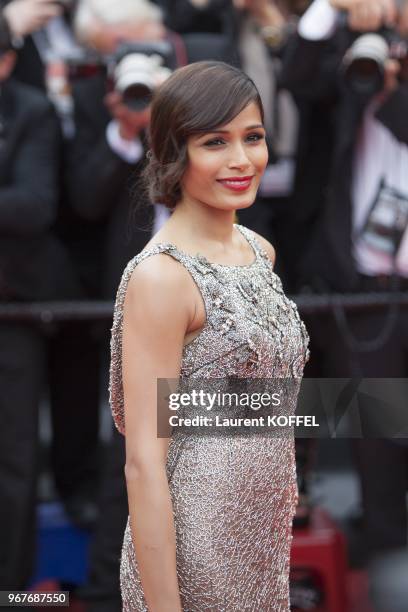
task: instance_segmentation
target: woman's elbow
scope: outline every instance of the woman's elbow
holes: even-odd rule
[[[144,472],[141,468],[139,462],[132,460],[127,460],[124,467],[124,471],[126,483],[137,482],[143,477]]]
[[[157,481],[159,479],[165,474],[165,466],[163,462],[157,458],[150,456],[143,456],[145,455],[133,455],[126,458],[126,462],[124,468],[125,479],[127,484],[136,483]]]

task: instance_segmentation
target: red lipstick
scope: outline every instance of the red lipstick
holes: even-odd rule
[[[222,185],[231,190],[240,192],[247,190],[250,186],[254,177],[255,176],[246,176],[242,177],[230,177],[223,179],[217,179]]]

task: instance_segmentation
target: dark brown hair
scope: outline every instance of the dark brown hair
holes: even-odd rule
[[[209,132],[232,121],[249,103],[254,102],[258,105],[263,122],[264,116],[260,95],[253,81],[241,70],[231,65],[216,61],[203,61],[188,65],[175,71],[158,89],[153,97],[149,135],[150,150],[148,154],[148,162],[143,172],[143,177],[150,201],[165,204],[168,208],[173,209],[182,196],[180,182],[188,165],[187,146],[187,138],[192,135]]]

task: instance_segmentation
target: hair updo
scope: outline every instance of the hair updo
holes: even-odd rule
[[[262,102],[258,91],[252,80],[238,68],[219,61],[203,61],[188,65],[175,71],[157,90],[153,97],[151,108],[151,118],[149,132],[150,150],[147,156],[147,164],[143,172],[143,177],[150,201],[154,203],[161,203],[173,210],[182,195],[181,180],[188,165],[187,141],[190,136],[211,131],[232,121],[249,103],[254,102],[258,105],[263,122],[264,116]]]

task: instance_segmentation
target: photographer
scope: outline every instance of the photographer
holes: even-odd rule
[[[75,296],[78,289],[68,255],[51,228],[56,216],[58,196],[59,132],[57,119],[51,105],[43,94],[10,78],[16,59],[15,51],[7,51],[0,56],[0,152],[0,299],[1,303],[45,301]],[[0,590],[26,589],[32,574],[35,546],[35,518],[38,459],[38,413],[46,370],[46,343],[41,326],[17,320],[0,322],[0,462],[1,466],[0,481]]]
[[[306,254],[299,263],[299,286],[309,291],[326,292],[374,291],[392,294],[395,288],[408,289],[408,174],[406,170],[408,159],[408,135],[405,118],[408,98],[407,66],[408,2],[388,0],[316,0],[301,19],[285,58],[281,84],[290,89],[303,104],[324,100],[333,125],[333,164],[327,182],[326,201],[319,211],[314,230],[306,241]],[[399,313],[391,303],[386,313],[376,310],[347,315],[337,306],[328,317],[310,318],[309,325],[315,344],[315,355],[320,352],[323,375],[329,377],[405,377],[407,373],[408,317],[402,309]],[[355,440],[355,447],[360,471],[367,544],[371,553],[407,546],[406,492],[407,450],[385,438]]]
[[[47,329],[46,378],[52,428],[52,437],[50,447],[50,466],[57,493],[63,502],[66,510],[72,521],[81,527],[87,527],[95,521],[95,495],[94,490],[98,472],[97,462],[98,442],[99,382],[97,329],[88,323],[65,321]],[[66,63],[68,58],[77,57],[82,52],[74,39],[70,25],[70,12],[76,0],[2,0],[1,5],[6,37],[3,41],[15,49],[17,57],[13,71],[13,79],[35,88],[43,94],[47,94],[58,116],[63,137],[59,139],[59,148],[55,155],[55,161],[58,174],[58,199],[54,216],[53,231],[70,256],[70,267],[76,271],[78,292],[74,295],[68,281],[65,294],[60,290],[59,299],[83,299],[89,296],[89,288],[82,283],[82,267],[81,263],[82,239],[78,219],[70,209],[67,199],[66,178],[66,153],[72,133],[72,102],[66,77]],[[77,389],[71,383],[74,376],[83,391],[78,399]],[[77,430],[77,418],[81,418],[81,431]]]

